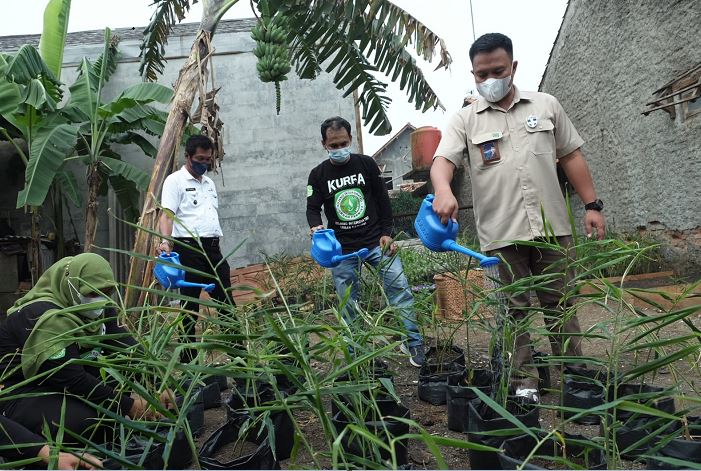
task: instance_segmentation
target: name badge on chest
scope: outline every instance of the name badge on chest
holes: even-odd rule
[[[493,165],[501,160],[501,156],[499,146],[503,133],[500,131],[492,131],[489,132],[478,134],[471,139],[473,144],[479,148],[482,159],[484,165]]]
[[[197,205],[198,204],[197,197],[197,192],[196,188],[186,188],[185,191],[188,192],[193,192],[191,193],[193,196],[193,205]]]
[[[490,165],[500,161],[501,157],[499,150],[499,141],[495,140],[493,141],[489,141],[479,144],[479,146],[483,162],[486,165]]]

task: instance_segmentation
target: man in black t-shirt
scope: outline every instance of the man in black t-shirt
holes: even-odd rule
[[[367,248],[370,252],[365,262],[379,269],[389,303],[399,310],[408,339],[402,345],[402,350],[410,356],[410,363],[419,368],[425,360],[422,336],[418,330],[411,292],[390,234],[392,223],[392,213],[388,194],[376,163],[368,156],[351,153],[351,128],[348,121],[340,117],[326,119],[321,126],[322,144],[330,156],[310,172],[307,189],[307,219],[310,226],[310,234],[323,228],[321,213],[322,206],[328,222],[328,228],[334,230],[344,254]],[[349,259],[331,269],[338,297],[346,302],[342,308],[344,319],[351,325],[355,319],[359,287],[359,276],[362,264],[358,259]]]

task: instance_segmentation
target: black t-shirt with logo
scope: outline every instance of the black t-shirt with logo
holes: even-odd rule
[[[380,237],[384,235],[390,235],[392,224],[392,213],[388,193],[381,178],[379,168],[373,159],[365,155],[351,154],[349,161],[343,165],[335,165],[328,159],[321,163],[310,172],[307,189],[307,219],[311,228],[322,224],[321,212],[322,206],[328,222],[328,228],[333,229],[345,253],[353,252],[361,248],[371,249],[378,246]]]

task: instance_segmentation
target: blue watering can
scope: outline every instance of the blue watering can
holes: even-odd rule
[[[185,270],[180,268],[179,254],[176,252],[171,252],[169,255],[163,252],[158,257],[153,269],[154,276],[165,289],[189,287],[198,287],[209,293],[213,291],[215,287],[215,283],[205,284],[188,282],[184,280],[185,274]],[[177,266],[168,266],[158,261],[163,261]]]
[[[454,251],[465,254],[478,260],[481,268],[495,265],[499,263],[498,257],[489,257],[459,245],[456,241],[459,227],[457,222],[449,220],[447,225],[442,224],[440,219],[433,209],[434,194],[428,194],[423,201],[415,220],[414,227],[421,241],[429,250],[437,252]]]
[[[335,237],[334,229],[322,229],[313,233],[312,238],[311,257],[321,266],[327,268],[332,268],[337,266],[343,261],[357,257],[363,259],[367,257],[369,253],[368,248],[363,248],[355,252],[346,255],[342,255],[342,249],[341,245]]]

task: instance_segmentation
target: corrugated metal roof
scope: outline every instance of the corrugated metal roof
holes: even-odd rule
[[[413,132],[416,128],[408,121],[399,131],[386,142],[382,146],[382,147],[373,154],[372,158],[376,160],[386,149],[406,131],[409,130]]]
[[[4,36],[0,37],[0,51],[5,52],[11,52],[17,50],[24,44],[31,44],[38,47],[40,36],[38,33],[31,35],[24,35]],[[104,29],[99,30],[85,31],[69,33],[66,40],[66,46],[82,45],[87,44],[102,44],[104,39]],[[217,27],[217,34],[243,32],[250,32],[255,25],[257,20],[254,18],[248,18],[244,19],[236,19],[220,21]],[[113,30],[113,34],[119,35],[122,41],[131,40],[141,40],[145,26],[125,28],[118,28]],[[195,36],[200,23],[185,23],[174,26],[169,37]]]

